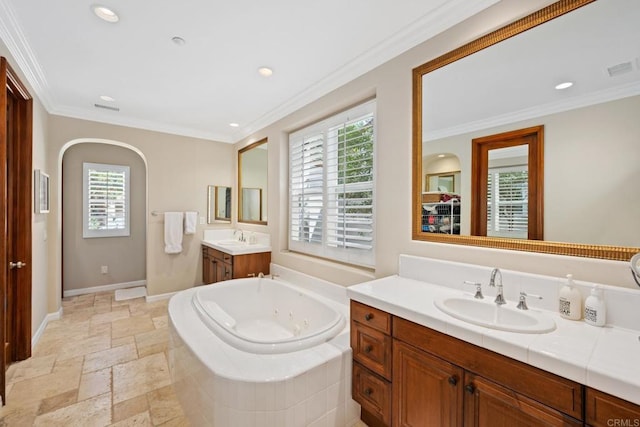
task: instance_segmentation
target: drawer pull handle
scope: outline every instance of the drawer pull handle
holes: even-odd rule
[[[371,396],[373,393],[373,389],[369,388],[367,388],[364,390],[364,394],[368,396]]]
[[[453,386],[456,386],[458,382],[458,377],[454,375],[455,376],[450,376],[448,379],[449,384]]]
[[[365,320],[368,321],[372,320],[374,317],[375,316],[371,313],[367,313],[365,316]]]
[[[465,386],[465,390],[470,394],[473,394],[475,391],[475,387],[473,383],[470,383]]]
[[[364,349],[364,352],[368,354],[369,353],[373,350],[373,347],[371,345],[367,345]]]

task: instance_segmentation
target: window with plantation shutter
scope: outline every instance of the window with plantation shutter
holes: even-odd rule
[[[487,235],[497,237],[522,238],[526,239],[528,235],[528,174],[527,165],[507,167],[490,168],[488,176],[487,197]]]
[[[289,249],[295,251],[357,265],[374,266],[375,245],[374,186],[375,101],[370,101],[289,135]]]
[[[83,163],[83,238],[129,236],[130,232],[129,181],[129,167],[125,166],[93,163]]]

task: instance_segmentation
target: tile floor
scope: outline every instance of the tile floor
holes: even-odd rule
[[[0,409],[0,426],[80,426],[84,427],[111,426],[189,426],[171,385],[166,353],[168,342],[167,313],[167,300],[148,303],[142,298],[120,301],[114,301],[114,291],[67,298],[63,299],[63,314],[62,319],[50,322],[33,351],[30,359],[11,365],[7,372],[7,405]]]

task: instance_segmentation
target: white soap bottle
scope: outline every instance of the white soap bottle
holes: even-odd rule
[[[595,285],[591,291],[591,295],[585,300],[584,317],[585,322],[592,325],[601,327],[605,325],[606,319],[606,306],[603,297],[603,292],[598,285]]]
[[[574,286],[572,274],[566,274],[567,282],[560,290],[559,295],[559,312],[562,317],[573,320],[577,320],[581,319],[582,313],[582,299],[580,291]]]

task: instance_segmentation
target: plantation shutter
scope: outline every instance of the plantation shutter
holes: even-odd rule
[[[290,135],[289,168],[290,219],[289,246],[291,250],[360,265],[372,266],[374,262],[374,160],[375,121],[374,116],[375,102],[371,101],[296,132]]]
[[[129,236],[129,167],[125,166],[89,163],[83,163],[84,178],[83,183],[83,237],[104,237]]]
[[[495,168],[489,170],[488,178],[487,217],[487,235],[497,237],[522,238],[526,239],[528,235],[528,174],[527,165],[509,167]]]

